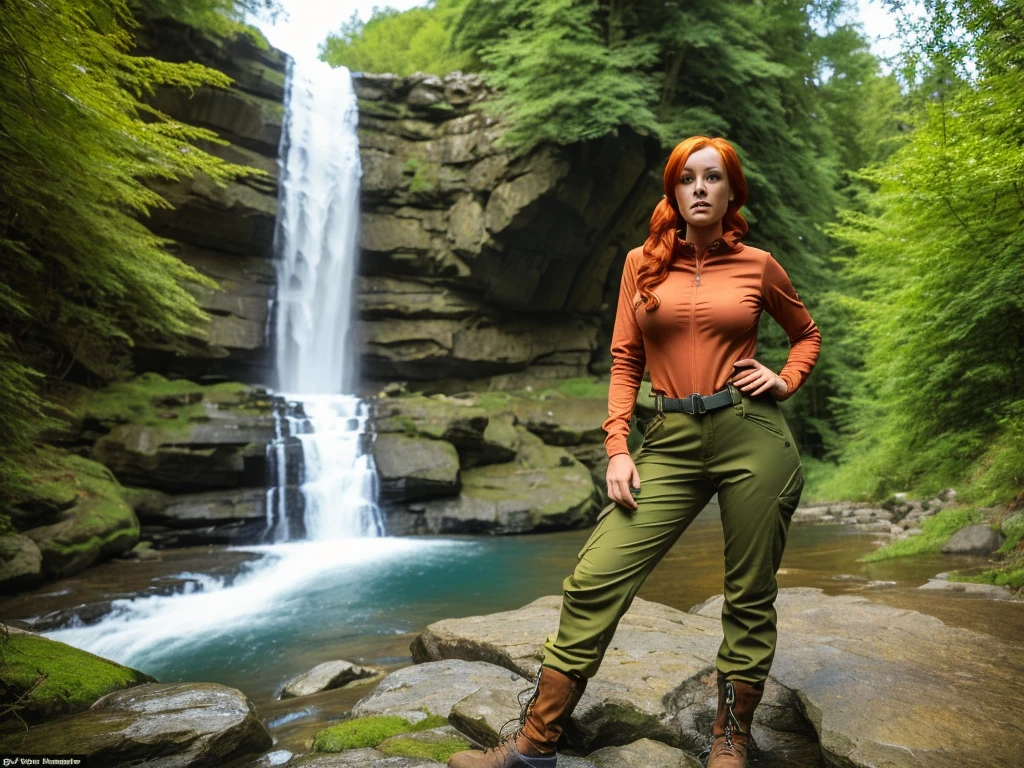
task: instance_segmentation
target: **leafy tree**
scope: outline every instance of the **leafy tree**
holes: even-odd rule
[[[414,8],[403,12],[387,7],[374,7],[370,20],[364,23],[356,12],[336,33],[329,35],[320,50],[320,58],[334,66],[344,66],[354,72],[383,72],[406,76],[418,71],[435,74],[441,76],[452,71],[466,69],[470,62],[469,57],[451,47],[451,20],[460,10],[466,0],[438,0],[427,8]]]
[[[947,483],[972,481],[982,485],[987,470],[1020,459],[1013,435],[1020,434],[1024,395],[1024,305],[1019,288],[1024,282],[1023,191],[1020,182],[1024,168],[1024,126],[1019,119],[1020,93],[1024,91],[1024,19],[1019,2],[996,4],[962,0],[934,4],[934,13],[914,26],[922,34],[909,36],[904,76],[914,78],[925,94],[914,131],[904,145],[883,163],[861,174],[877,188],[866,213],[848,212],[834,234],[856,248],[856,257],[847,262],[846,275],[863,287],[852,303],[857,312],[857,333],[865,345],[865,365],[854,395],[843,467],[835,481],[836,487],[878,495],[898,489],[934,490]],[[995,502],[1019,492],[1024,480],[1019,470],[1004,475],[999,487],[988,487],[986,501]]]
[[[156,87],[228,86],[229,77],[195,64],[173,64],[131,54],[134,21],[124,0],[53,0],[45,4],[24,0],[7,0],[0,7],[0,162],[6,177],[0,188],[0,252],[4,266],[0,284],[0,404],[4,416],[0,430],[0,501],[11,495],[46,409],[45,385],[69,375],[110,379],[127,371],[129,348],[141,339],[175,348],[194,335],[205,316],[182,284],[211,282],[165,250],[166,241],[151,234],[140,220],[150,209],[170,205],[144,183],[148,179],[170,179],[201,172],[220,182],[254,171],[226,163],[196,148],[196,141],[223,143],[212,131],[183,125],[145,103]]]

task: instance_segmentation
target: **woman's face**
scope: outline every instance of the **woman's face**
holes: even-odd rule
[[[734,195],[731,189],[722,158],[713,147],[708,146],[692,153],[687,160],[678,183],[675,188],[675,196],[678,208],[686,223],[692,227],[703,228],[716,225],[722,220]]]

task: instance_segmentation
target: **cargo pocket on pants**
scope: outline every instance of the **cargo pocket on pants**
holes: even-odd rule
[[[799,502],[804,485],[804,477],[802,469],[802,464],[798,464],[779,496],[778,501],[778,508],[781,515],[787,520],[792,517]]]

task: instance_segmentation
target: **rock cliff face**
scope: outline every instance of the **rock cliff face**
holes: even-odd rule
[[[655,140],[631,133],[570,147],[544,146],[521,156],[499,146],[503,127],[478,109],[489,93],[478,76],[455,72],[444,77],[355,74],[353,81],[359,101],[359,135],[363,167],[361,235],[357,303],[361,368],[365,394],[375,393],[386,382],[405,382],[412,392],[508,388],[528,381],[582,375],[604,351],[623,252],[642,240],[655,189],[649,172],[661,159]],[[178,24],[162,23],[141,39],[145,52],[167,60],[195,60],[222,70],[236,80],[231,89],[167,90],[156,94],[155,104],[170,115],[215,130],[232,145],[205,147],[216,155],[263,170],[268,175],[219,187],[203,176],[159,188],[176,208],[154,212],[149,223],[157,233],[174,239],[179,257],[220,282],[222,290],[194,289],[202,307],[212,315],[207,339],[197,339],[190,356],[172,356],[160,349],[140,350],[140,369],[204,379],[231,378],[274,386],[269,350],[270,308],[274,293],[273,242],[277,202],[277,158],[284,111],[286,58],[279,50],[261,50],[245,39],[217,45]]]
[[[272,369],[268,347],[269,311],[277,276],[272,262],[277,203],[278,150],[284,113],[286,55],[275,49],[262,50],[245,37],[226,43],[214,43],[183,24],[165,21],[145,29],[139,36],[140,49],[147,54],[168,61],[196,61],[222,71],[236,81],[230,89],[200,88],[191,95],[183,89],[162,89],[152,99],[156,107],[175,118],[214,130],[231,145],[205,145],[203,149],[228,161],[257,168],[267,174],[219,186],[203,174],[191,179],[156,186],[175,209],[153,211],[147,223],[155,233],[177,241],[173,249],[182,260],[219,282],[221,290],[193,287],[200,304],[211,316],[206,339],[197,339],[189,356],[173,356],[156,347],[138,351],[138,368],[203,380],[236,379],[254,383],[272,384]]]
[[[358,290],[362,370],[368,392],[384,381],[405,381],[413,390],[454,392],[461,388],[504,389],[529,381],[585,375],[600,346],[602,325],[610,323],[608,295],[618,289],[617,259],[643,235],[652,195],[650,171],[660,159],[656,144],[633,133],[570,147],[544,146],[520,156],[500,146],[502,127],[479,110],[488,93],[479,77],[455,72],[442,78],[419,74],[404,79],[389,75],[362,75],[354,78],[360,108],[359,132],[363,166],[360,276]]]

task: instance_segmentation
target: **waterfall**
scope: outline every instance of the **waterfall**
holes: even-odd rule
[[[278,392],[288,404],[277,415],[275,440],[267,447],[270,482],[267,494],[266,542],[382,535],[383,523],[376,501],[376,472],[371,456],[365,452],[365,428],[369,414],[367,404],[351,394],[358,377],[353,339],[354,291],[358,251],[360,161],[357,132],[358,110],[349,70],[333,69],[321,61],[289,59],[280,155],[279,210],[275,239],[277,295],[274,305],[274,335]]]

